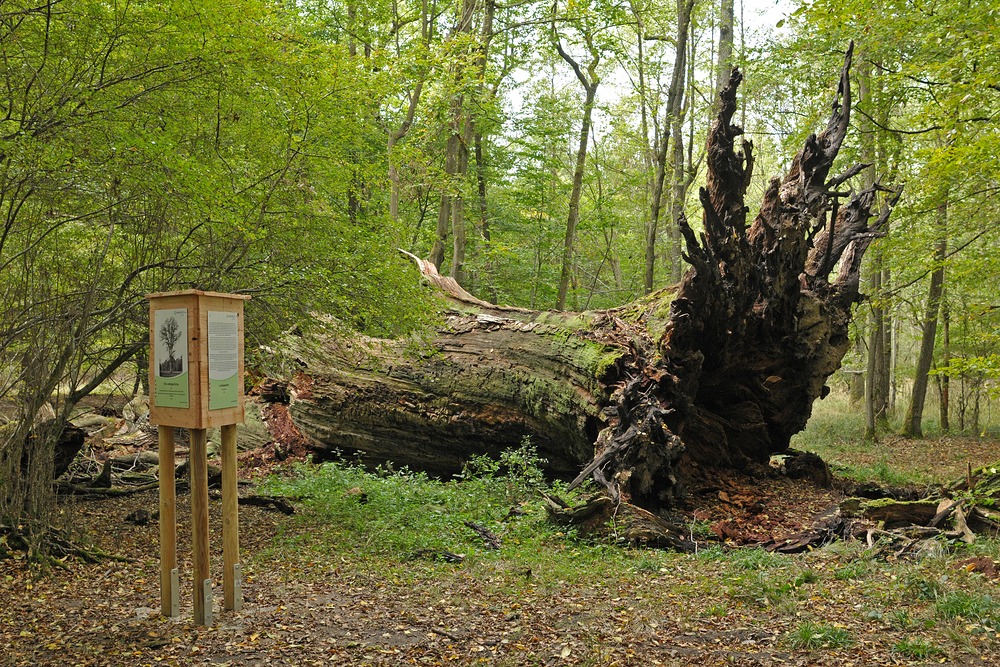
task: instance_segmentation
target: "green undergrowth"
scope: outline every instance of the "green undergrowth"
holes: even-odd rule
[[[360,559],[386,568],[398,563],[448,568],[495,564],[521,575],[543,558],[547,577],[574,578],[596,562],[637,570],[651,565],[646,561],[632,559],[614,544],[579,540],[574,533],[549,522],[541,500],[543,490],[573,500],[560,483],[547,483],[541,468],[544,463],[527,441],[518,449],[506,452],[498,459],[476,456],[467,463],[462,474],[451,480],[434,479],[423,473],[384,465],[371,472],[355,462],[343,461],[299,465],[289,474],[271,477],[262,491],[298,500],[305,509],[276,541],[275,549],[281,552]],[[501,540],[501,549],[491,548],[469,523],[483,527]]]

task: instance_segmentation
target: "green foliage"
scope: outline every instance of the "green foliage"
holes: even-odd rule
[[[485,455],[473,455],[466,464],[459,478],[473,482],[500,482],[505,486],[507,502],[522,502],[547,487],[543,469],[547,461],[539,456],[529,436],[524,436],[520,448],[503,451],[497,460]]]
[[[271,477],[266,485],[267,492],[302,499],[310,508],[310,529],[319,539],[317,545],[336,544],[338,548],[363,556],[408,560],[421,552],[473,554],[489,557],[482,541],[464,522],[470,521],[484,526],[499,536],[506,545],[530,550],[531,546],[555,537],[556,530],[547,523],[537,499],[539,490],[546,487],[540,467],[541,461],[531,444],[526,441],[520,448],[503,453],[499,459],[477,456],[471,460],[460,477],[448,481],[433,479],[423,473],[383,466],[370,473],[358,464],[343,461],[300,466],[293,477]]]
[[[934,606],[935,612],[942,619],[961,619],[968,622],[978,623],[989,628],[1000,628],[1000,604],[989,594],[960,591],[951,591],[937,598]]]
[[[994,87],[1000,68],[997,52],[996,7],[988,1],[935,3],[934,11],[924,11],[906,2],[803,0],[796,4],[762,77],[767,94],[758,97],[768,107],[794,104],[805,116],[760,110],[789,150],[822,122],[817,104],[802,105],[803,95],[813,98],[823,90],[822,75],[838,63],[850,39],[855,41],[854,75],[855,109],[852,120],[857,139],[841,153],[844,166],[851,162],[874,163],[874,179],[906,185],[901,203],[893,213],[888,237],[875,243],[869,255],[878,259],[885,284],[871,298],[893,321],[894,371],[902,378],[912,371],[926,313],[927,278],[934,269],[944,268],[946,310],[949,320],[948,342],[950,361],[943,358],[944,326],[937,326],[936,373],[951,378],[952,429],[977,432],[980,406],[989,383],[997,378],[995,291],[997,230],[990,213],[1000,171],[998,122],[1000,103]],[[905,401],[905,380],[898,395]],[[867,317],[868,308],[860,308],[857,314]],[[870,20],[877,13],[883,20]]]
[[[862,580],[868,575],[871,570],[871,565],[868,560],[861,558],[857,558],[837,568],[834,572],[834,578],[840,581],[847,581]]]
[[[944,582],[938,577],[931,577],[919,571],[912,571],[905,574],[900,580],[899,584],[904,598],[914,601],[932,601],[938,599],[945,591]]]
[[[915,620],[908,609],[899,609],[891,611],[888,615],[887,618],[892,628],[903,631],[911,630],[917,626],[916,618]]]
[[[351,61],[348,50],[314,38],[308,16],[262,0],[239,0],[196,7],[189,2],[124,3],[72,0],[55,4],[9,2],[0,7],[3,94],[0,104],[0,363],[0,399],[17,399],[19,428],[4,440],[0,479],[18,480],[25,434],[46,401],[55,403],[57,419],[65,419],[76,401],[134,359],[141,376],[148,333],[145,294],[187,288],[254,294],[247,307],[247,348],[254,351],[315,311],[333,314],[357,329],[380,335],[400,334],[422,323],[423,293],[396,252],[400,231],[375,207],[359,203],[385,172],[377,153],[382,143],[371,98],[372,71]],[[46,502],[24,503],[26,488],[48,489],[46,443],[37,439],[39,469],[30,471],[34,483],[16,481],[0,497],[0,517],[25,511],[44,521]]]
[[[824,623],[818,623],[811,621],[804,621],[788,635],[788,640],[792,648],[808,650],[845,648],[851,646],[855,641],[847,629]]]
[[[917,659],[924,659],[942,655],[944,652],[932,643],[923,639],[913,639],[905,638],[896,642],[892,648],[893,652],[908,658]]]

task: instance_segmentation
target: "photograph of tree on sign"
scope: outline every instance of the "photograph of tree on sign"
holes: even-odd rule
[[[169,315],[159,328],[159,340],[166,348],[168,357],[159,363],[160,377],[172,377],[181,374],[184,368],[184,357],[175,357],[176,345],[183,335],[182,330],[175,316]]]
[[[155,393],[157,405],[165,407],[187,408],[189,403],[188,364],[188,348],[187,344],[188,330],[187,309],[160,310],[156,312],[155,330],[157,332],[154,345]]]

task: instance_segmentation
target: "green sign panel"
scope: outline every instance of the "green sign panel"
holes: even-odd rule
[[[237,407],[239,392],[239,339],[238,316],[236,312],[208,311],[208,350],[209,410],[214,410]]]

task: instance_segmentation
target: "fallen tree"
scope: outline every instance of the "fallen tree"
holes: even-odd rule
[[[858,164],[833,177],[830,173],[849,126],[851,50],[847,52],[829,122],[820,134],[809,136],[784,178],[771,180],[757,217],[749,222],[744,198],[754,164],[751,142],[736,143],[743,131],[733,123],[740,73],[735,70],[721,95],[720,111],[708,137],[707,184],[700,192],[704,227],[700,235],[681,219],[689,269],[679,284],[617,309],[581,313],[543,312],[494,305],[475,298],[450,278],[441,277],[429,262],[416,260],[427,281],[442,295],[443,326],[428,339],[382,340],[346,335],[334,325],[289,343],[299,368],[289,383],[289,412],[296,428],[315,445],[440,473],[457,472],[472,454],[499,454],[529,436],[555,473],[596,480],[614,502],[624,501],[655,511],[669,507],[697,480],[719,467],[744,468],[788,449],[790,437],[806,425],[814,401],[827,393],[826,380],[838,367],[848,347],[847,325],[858,300],[861,258],[887,220],[897,191],[874,216],[880,185],[854,193],[837,190],[866,166]]]

